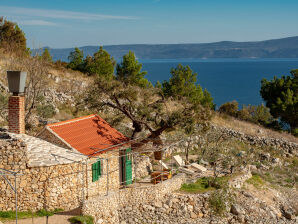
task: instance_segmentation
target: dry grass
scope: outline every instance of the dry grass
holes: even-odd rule
[[[229,128],[249,135],[255,136],[272,138],[283,139],[293,142],[298,143],[298,138],[288,133],[284,132],[280,132],[274,131],[270,129],[265,128],[259,125],[243,121],[237,119],[229,116],[222,116],[217,113],[216,112],[212,119],[212,123],[217,126]]]
[[[87,76],[84,74],[78,71],[73,71],[73,70],[62,67],[55,67],[54,65],[48,64],[47,67],[47,71],[48,70],[50,75],[51,73],[53,77],[59,77],[62,81],[64,80],[80,82],[89,82],[93,79],[92,78]],[[6,71],[9,70],[20,69],[21,64],[19,66],[20,59],[18,59],[10,55],[1,54],[1,49],[0,52],[0,80],[6,83]],[[51,84],[55,85],[55,82],[51,82]]]

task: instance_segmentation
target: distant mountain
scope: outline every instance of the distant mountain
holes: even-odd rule
[[[110,45],[104,46],[104,49],[108,51],[114,58],[118,60],[130,50],[134,52],[139,59],[168,59],[191,58],[298,58],[298,36],[292,37],[262,41],[248,42],[238,42],[226,41],[211,43],[185,44],[143,44],[121,45]],[[54,60],[61,60],[66,61],[69,54],[74,48],[55,49],[49,48],[51,54]],[[99,46],[85,46],[79,48],[84,51],[84,55],[93,55],[98,50]]]

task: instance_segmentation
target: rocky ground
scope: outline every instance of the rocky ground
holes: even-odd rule
[[[127,207],[121,209],[119,213],[120,215],[121,224],[144,223],[161,223],[165,224],[178,223],[187,223],[191,224],[200,223],[200,224],[207,223],[217,224],[232,223],[244,223],[259,224],[290,223],[298,223],[298,219],[294,214],[294,210],[285,202],[280,199],[280,196],[269,191],[266,193],[262,192],[263,197],[259,198],[254,190],[249,188],[250,189],[242,189],[234,191],[234,201],[227,208],[227,213],[221,216],[215,214],[209,203],[211,192],[209,192],[202,194],[185,194],[177,192],[166,196],[163,200],[149,204],[144,204],[137,208]],[[272,203],[270,197],[273,197],[274,203]],[[295,196],[297,197],[297,192],[295,192]]]

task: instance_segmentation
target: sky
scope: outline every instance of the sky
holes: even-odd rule
[[[77,47],[93,45],[142,44],[202,43],[224,41],[254,41],[272,39],[294,36],[298,36],[298,0],[0,0],[0,16],[18,23],[26,35],[27,45],[31,48],[37,48],[47,46],[53,48],[60,48]]]

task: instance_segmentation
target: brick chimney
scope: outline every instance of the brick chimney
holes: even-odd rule
[[[9,132],[20,134],[25,134],[25,96],[24,96],[27,73],[26,72],[18,71],[8,71],[7,74],[9,90],[13,95],[9,97],[8,108],[8,122]]]
[[[8,110],[9,108],[8,115],[8,122],[9,132],[20,134],[24,134],[25,132],[25,97],[23,96],[10,96],[9,99]]]

